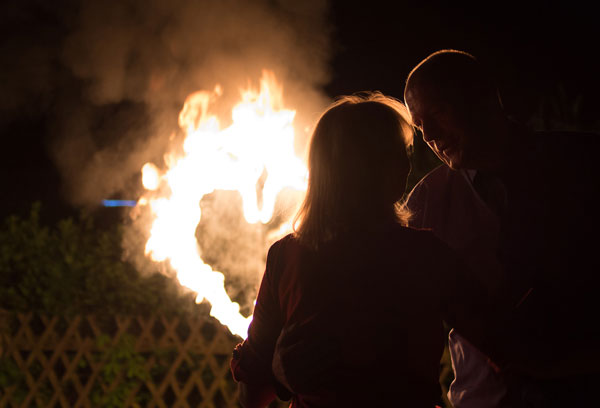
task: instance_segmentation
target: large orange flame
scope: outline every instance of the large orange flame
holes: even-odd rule
[[[211,314],[235,334],[245,337],[251,318],[241,315],[239,305],[231,301],[225,290],[223,274],[214,270],[202,260],[195,233],[201,218],[200,199],[216,190],[237,190],[242,197],[244,217],[248,223],[268,223],[273,216],[277,194],[286,187],[302,191],[306,189],[307,171],[303,163],[294,153],[294,133],[293,122],[295,111],[283,108],[283,92],[272,73],[264,70],[260,83],[260,91],[246,89],[241,91],[241,102],[233,108],[231,125],[222,129],[216,116],[210,113],[211,104],[223,93],[219,85],[212,92],[200,91],[188,96],[179,117],[179,125],[186,134],[183,156],[170,153],[165,156],[166,170],[162,174],[155,165],[148,163],[142,168],[142,180],[148,192],[138,203],[149,205],[154,217],[145,251],[155,261],[169,260],[181,284],[197,292],[197,303],[205,299],[212,305]],[[262,191],[256,187],[259,180],[264,181]],[[166,182],[168,188],[158,188]],[[279,233],[286,233],[286,226]]]

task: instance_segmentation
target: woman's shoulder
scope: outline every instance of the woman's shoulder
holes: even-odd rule
[[[298,249],[301,245],[295,233],[288,233],[288,234],[278,239],[270,245],[267,256],[267,259],[272,259],[283,256],[284,252],[289,251],[293,248]]]
[[[288,233],[288,234],[278,239],[270,245],[270,247],[269,251],[273,250],[277,250],[283,247],[290,245],[296,245],[299,243],[298,242],[297,238],[294,233]]]

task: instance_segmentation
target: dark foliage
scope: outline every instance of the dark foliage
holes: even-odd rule
[[[4,222],[0,231],[0,309],[25,312],[30,311],[51,314],[71,315],[83,313],[102,313],[126,315],[133,314],[148,314],[158,312],[168,314],[188,312],[195,306],[193,292],[185,293],[174,280],[159,273],[141,273],[131,264],[123,260],[121,243],[122,226],[118,224],[108,228],[101,229],[96,226],[92,217],[83,215],[76,219],[66,218],[51,226],[42,225],[40,218],[41,204],[37,203],[32,206],[28,219],[10,215]]]

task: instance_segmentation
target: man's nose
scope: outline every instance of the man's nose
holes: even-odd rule
[[[435,140],[436,138],[435,136],[436,132],[432,130],[431,126],[427,126],[423,125],[421,129],[422,136],[424,141],[427,143],[429,143]]]
[[[428,143],[432,141],[434,140],[432,139],[434,138],[430,137],[430,133],[423,130],[422,133],[422,137],[425,142]]]
[[[433,142],[439,142],[446,138],[444,129],[440,125],[439,123],[434,120],[431,120],[426,123],[423,123],[421,129],[423,139],[426,143],[430,144]]]

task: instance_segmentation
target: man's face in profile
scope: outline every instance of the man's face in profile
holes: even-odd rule
[[[414,125],[420,129],[424,140],[443,163],[456,170],[466,168],[472,168],[471,142],[474,137],[466,120],[450,103],[441,101],[440,97],[432,97],[431,94],[411,87],[406,90],[405,101],[413,120]]]

